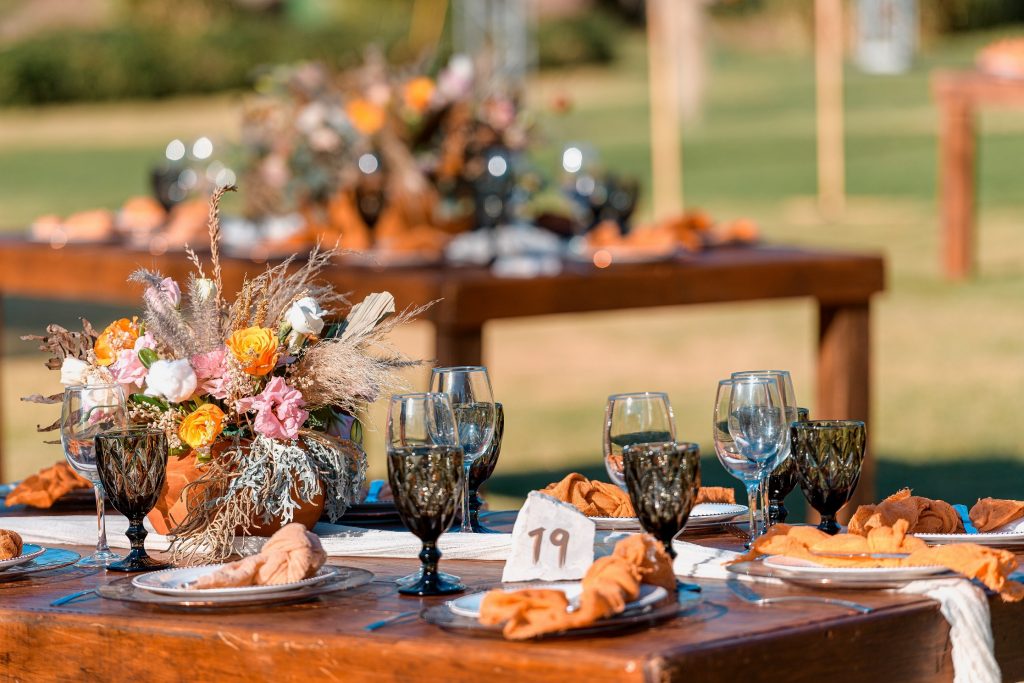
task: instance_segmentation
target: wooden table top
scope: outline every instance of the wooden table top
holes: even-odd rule
[[[417,568],[415,560],[331,558],[331,563],[370,569],[376,575],[373,583],[310,604],[255,611],[187,613],[138,608],[98,597],[55,608],[48,604],[57,597],[120,577],[71,567],[46,576],[0,584],[0,676],[6,679],[175,681],[233,679],[287,681],[330,680],[363,681],[443,680],[448,681],[699,681],[730,680],[774,681],[952,680],[947,625],[932,600],[882,591],[846,591],[842,596],[878,608],[872,615],[856,615],[834,607],[805,604],[755,607],[736,599],[721,581],[702,581],[704,601],[696,612],[648,630],[618,636],[519,643],[452,634],[418,620],[397,623],[374,632],[364,631],[365,625],[388,616],[436,604],[441,600],[400,597],[391,581]],[[1024,605],[1005,605],[991,601],[997,653],[1008,681],[1024,676]],[[459,575],[474,590],[486,589],[499,579],[502,562],[441,561],[441,569]],[[702,537],[698,542],[736,549],[739,541],[729,536]],[[807,589],[758,586],[762,594],[807,594]]]
[[[885,287],[884,261],[880,255],[765,246],[738,248],[719,248],[665,262],[645,264],[617,264],[603,270],[587,264],[567,264],[560,275],[521,279],[495,277],[488,269],[473,267],[376,267],[341,262],[327,269],[323,276],[341,291],[352,291],[356,297],[384,289],[393,292],[400,305],[444,299],[428,316],[451,326],[475,327],[490,319],[600,310],[805,296],[833,303],[862,302]],[[116,245],[69,245],[56,249],[44,244],[11,238],[0,239],[0,292],[9,295],[128,304],[138,303],[140,288],[125,282],[127,275],[139,267],[154,268],[183,282],[191,266],[182,254],[153,255]],[[264,266],[249,259],[225,258],[224,267],[225,289],[235,292],[245,273],[257,274]]]

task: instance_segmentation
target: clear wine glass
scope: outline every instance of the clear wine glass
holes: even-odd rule
[[[718,383],[713,419],[713,440],[716,454],[723,467],[729,474],[743,483],[747,493],[748,503],[748,517],[751,540],[755,535],[757,527],[758,467],[741,453],[729,430],[729,412],[734,380],[728,379]]]
[[[127,427],[128,419],[125,398],[122,386],[115,384],[71,385],[64,391],[61,425],[61,441],[68,464],[79,474],[93,483],[96,501],[98,537],[95,553],[80,560],[76,565],[82,567],[106,567],[122,558],[110,550],[106,541],[104,493],[99,474],[95,446],[95,436],[111,430],[122,430]]]
[[[776,370],[757,370],[749,371],[734,372],[731,376],[732,380],[755,377],[775,378],[779,385],[782,395],[785,410],[787,427],[798,420],[798,409],[790,373],[786,371]],[[762,512],[762,529],[766,532],[771,524],[771,519],[769,514],[770,506],[768,484],[770,474],[783,464],[791,455],[791,439],[786,439],[784,447],[773,464],[766,465],[769,469],[769,476],[764,479],[761,486],[759,502]]]
[[[777,463],[788,439],[788,421],[779,383],[775,377],[748,377],[733,380],[728,415],[729,432],[740,454],[756,467],[756,480],[759,487]],[[760,529],[756,528],[751,531],[752,540],[759,535]]]
[[[667,442],[675,441],[676,431],[674,416],[667,394],[660,392],[619,393],[608,397],[603,438],[603,447],[605,466],[612,482],[625,489],[626,485],[622,457],[623,447],[633,444]]]
[[[487,368],[479,366],[435,368],[432,372],[431,391],[447,394],[450,399],[458,434],[458,444],[462,446],[464,461],[462,519],[461,532],[473,533],[470,517],[470,505],[469,472],[473,463],[487,452],[493,440],[495,425],[495,405]]]

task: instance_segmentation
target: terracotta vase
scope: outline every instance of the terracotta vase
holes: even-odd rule
[[[191,453],[182,457],[173,456],[168,459],[167,471],[164,488],[156,506],[147,516],[155,531],[165,535],[184,521],[188,514],[190,500],[194,500],[202,493],[201,489],[194,487],[186,492],[185,487],[200,478],[207,469],[202,465],[196,466],[196,457]],[[324,495],[321,491],[311,502],[301,502],[299,507],[293,511],[293,522],[298,522],[311,530],[323,514],[325,503]],[[250,527],[245,533],[251,536],[270,536],[283,526],[283,521],[279,519],[271,522]],[[219,450],[215,445],[213,454],[215,458]],[[243,530],[239,528],[236,533],[242,534]],[[293,497],[298,498],[297,493],[293,491]]]

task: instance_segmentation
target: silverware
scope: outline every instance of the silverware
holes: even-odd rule
[[[727,579],[727,585],[735,595],[746,602],[760,606],[792,602],[820,603],[840,607],[864,614],[872,613],[873,608],[854,602],[840,599],[811,596],[785,596],[766,598],[762,596],[749,586],[736,579]]]
[[[364,627],[364,630],[369,631],[374,631],[384,627],[398,622],[407,619],[412,616],[419,614],[416,610],[399,613],[391,616],[371,623]]]
[[[55,607],[65,605],[90,595],[98,595],[94,589],[87,589],[72,593],[56,599],[50,603],[50,607]]]

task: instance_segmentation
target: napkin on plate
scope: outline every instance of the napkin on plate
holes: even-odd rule
[[[66,462],[59,462],[28,477],[17,485],[14,489],[6,498],[6,505],[10,506],[14,505],[23,504],[38,508],[49,508],[59,499],[71,491],[78,489],[90,488],[92,484],[86,479],[74,472]]]
[[[628,494],[621,488],[612,484],[590,479],[579,473],[571,473],[560,481],[548,485],[541,492],[573,505],[585,515],[597,517],[636,517],[635,511]],[[694,504],[707,503],[735,503],[735,492],[729,487],[700,487]]]
[[[292,523],[284,526],[269,539],[259,553],[225,565],[212,573],[201,576],[192,587],[196,589],[204,589],[288,584],[308,578],[316,574],[325,562],[327,557],[316,535],[306,530],[302,524]]]
[[[504,624],[503,635],[510,640],[528,639],[543,634],[588,626],[603,618],[622,612],[627,603],[639,597],[641,584],[645,583],[664,587],[672,600],[676,599],[676,587],[671,562],[658,541],[646,534],[634,534],[618,542],[612,554],[598,559],[591,565],[582,581],[582,594],[577,608],[571,612],[563,591],[539,589],[520,591],[493,590],[486,594],[482,602],[479,620],[486,625]]]
[[[1024,501],[987,498],[978,500],[971,509],[969,515],[974,526],[982,533],[991,532],[1024,530],[1024,517]]]
[[[919,496],[913,496],[910,489],[904,488],[876,505],[862,505],[856,510],[849,523],[849,531],[854,534],[865,535],[873,528],[894,526],[897,520],[906,520],[909,526],[909,533],[964,533],[964,528],[959,516],[951,505],[941,500],[935,500]]]

